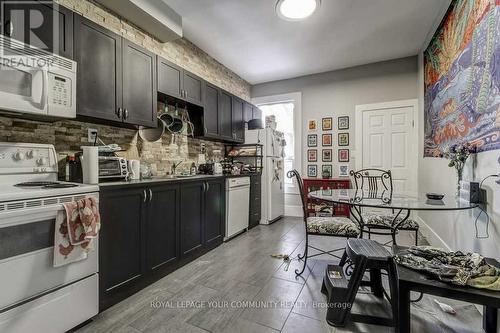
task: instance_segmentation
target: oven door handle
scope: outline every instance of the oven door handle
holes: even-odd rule
[[[32,223],[39,221],[45,221],[51,219],[56,219],[58,213],[64,211],[64,207],[61,203],[56,205],[53,205],[42,207],[8,211],[4,213],[0,214],[0,228]]]

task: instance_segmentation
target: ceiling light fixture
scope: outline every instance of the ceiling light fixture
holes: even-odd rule
[[[313,14],[320,5],[320,0],[278,0],[275,9],[278,16],[285,20],[292,21],[299,21],[304,19],[308,17]]]

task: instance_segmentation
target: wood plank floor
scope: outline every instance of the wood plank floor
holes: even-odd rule
[[[286,272],[281,260],[271,258],[269,254],[282,253],[291,253],[293,257],[304,250],[304,227],[301,219],[285,218],[269,226],[259,226],[221,246],[97,316],[91,323],[80,329],[78,333],[111,332],[137,333],[142,332],[234,332],[238,333],[261,332],[306,332],[310,333],[335,332],[393,332],[387,327],[358,324],[351,324],[343,328],[330,327],[325,320],[326,310],[324,306],[325,298],[320,289],[325,267],[334,258],[322,256],[315,260],[309,260],[307,269],[301,277],[295,278],[294,270],[302,264],[294,260]],[[459,313],[455,316],[443,313],[434,302],[434,297],[426,297],[420,302],[412,305],[412,332],[482,332],[480,315],[473,305],[450,300],[441,300],[453,306]],[[367,293],[357,297],[353,312],[369,309],[372,314],[386,312],[385,307]],[[345,240],[327,237],[313,237],[312,244],[318,247],[331,249],[345,246]],[[411,234],[400,234],[399,244],[414,244]]]

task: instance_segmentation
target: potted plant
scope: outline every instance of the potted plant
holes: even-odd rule
[[[468,142],[460,143],[451,146],[440,156],[449,159],[448,166],[455,168],[458,177],[457,184],[457,197],[460,193],[460,185],[463,178],[463,171],[465,164],[467,160],[470,155],[476,152],[476,148],[472,144]]]

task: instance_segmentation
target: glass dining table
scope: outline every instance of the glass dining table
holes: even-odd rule
[[[344,204],[349,206],[349,210],[352,216],[361,228],[361,232],[372,232],[367,229],[362,216],[362,212],[363,208],[368,208],[385,209],[389,210],[393,218],[392,225],[388,228],[391,232],[386,234],[391,234],[394,246],[396,243],[395,236],[398,232],[400,226],[404,224],[408,219],[412,211],[453,211],[473,209],[479,207],[479,205],[460,198],[455,197],[455,195],[446,195],[440,200],[428,199],[426,193],[420,193],[381,191],[376,192],[363,190],[347,189],[329,189],[310,192],[308,196],[310,199],[332,205]]]

